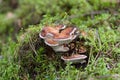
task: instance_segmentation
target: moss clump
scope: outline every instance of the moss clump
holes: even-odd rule
[[[120,78],[119,74],[120,74],[119,60],[120,52],[119,48],[120,48],[120,13],[120,6],[118,2],[109,2],[114,0],[107,0],[107,2],[105,2],[105,0],[65,0],[56,1],[58,0],[4,0],[0,0],[0,76],[0,80],[7,80],[32,79],[45,80],[50,79],[52,80],[57,79],[66,80],[64,79],[78,80],[93,79],[112,80],[116,79],[116,80]],[[67,64],[67,66],[63,68],[61,68],[65,65],[63,64],[60,59],[58,54],[58,56],[54,55],[54,51],[50,48],[44,44],[42,40],[40,40],[39,35],[40,29],[45,25],[54,24],[52,23],[59,24],[68,24],[68,23],[76,25],[83,33],[84,31],[88,34],[85,38],[85,45],[89,47],[90,51],[89,53],[90,55],[87,66],[83,71],[80,66],[79,69],[74,68],[71,64]],[[16,16],[13,18],[8,18],[11,17],[6,15],[9,13],[11,13]],[[14,5],[10,3],[12,2],[10,1],[17,1],[17,6],[13,7]],[[58,58],[53,58],[56,57]],[[105,75],[108,74],[107,76]]]

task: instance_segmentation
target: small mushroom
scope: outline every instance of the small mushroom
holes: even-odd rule
[[[81,62],[80,63],[86,59],[88,57],[86,55],[74,54],[70,56],[61,56],[61,59],[65,61],[67,63],[68,62],[77,63]]]

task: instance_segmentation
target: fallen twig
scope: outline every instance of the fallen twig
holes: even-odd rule
[[[31,38],[28,40],[30,40],[29,44],[31,48],[36,55],[38,55],[35,49],[35,47],[32,42]]]

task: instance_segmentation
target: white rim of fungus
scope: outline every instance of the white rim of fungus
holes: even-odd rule
[[[65,29],[66,27],[66,25],[62,25],[64,26],[60,29]]]
[[[46,38],[42,36],[41,33],[39,34],[40,38],[44,39]]]
[[[42,36],[40,31],[39,37],[43,39],[46,38]],[[45,26],[43,26],[41,30],[42,31],[43,30]]]
[[[77,29],[78,28],[74,28],[70,34],[70,35],[74,35],[73,34]]]
[[[43,36],[42,37],[41,33],[39,34],[40,38],[46,39],[45,38],[50,37],[52,38],[54,35],[51,33],[47,33],[44,38]]]

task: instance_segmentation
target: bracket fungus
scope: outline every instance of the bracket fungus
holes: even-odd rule
[[[51,47],[52,47],[52,48],[55,52],[59,52],[63,53],[67,52],[66,53],[70,52],[70,48],[71,49],[69,46],[65,46],[68,45],[73,41],[78,38],[79,38],[79,29],[77,27],[62,25],[55,25],[57,26],[52,27],[54,26],[47,26],[43,27],[43,28],[40,33],[39,35],[41,39],[42,38],[44,40],[45,44]],[[63,56],[60,58],[66,62],[67,61],[69,61],[74,62],[82,60],[87,58],[87,56],[79,54],[73,54],[71,55],[67,56]]]
[[[61,56],[61,59],[65,61],[67,64],[67,62],[71,62],[75,63],[79,62],[82,63],[87,61],[83,60],[87,58],[87,56],[85,55],[75,54],[68,57],[64,56]]]
[[[59,25],[54,27],[48,26],[43,28],[40,34],[39,33],[40,38],[44,39],[46,44],[49,46],[51,46],[55,52],[65,52],[69,50],[68,48],[63,45],[63,44],[67,44],[71,42],[77,37],[79,32],[78,31],[76,27],[68,27],[64,25]]]

